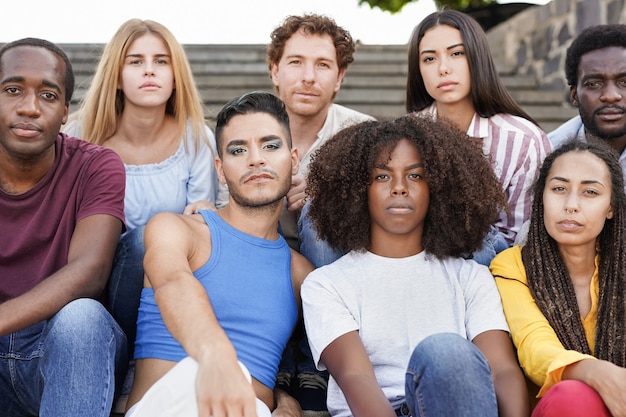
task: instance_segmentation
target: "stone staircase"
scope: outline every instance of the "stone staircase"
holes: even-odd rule
[[[205,105],[207,122],[212,126],[217,112],[229,99],[252,90],[274,91],[265,59],[265,45],[186,45],[185,48],[198,86]],[[380,119],[399,116],[405,113],[404,106],[407,65],[407,53],[405,45],[358,45],[354,63],[349,68],[341,89],[336,98],[337,102]],[[567,103],[565,91],[540,91],[534,78],[502,75],[505,84],[519,104],[548,132],[578,112]],[[79,100],[83,97],[103,48],[102,44],[61,44],[62,48],[67,52],[73,64],[76,75],[76,89],[70,111],[77,110]]]

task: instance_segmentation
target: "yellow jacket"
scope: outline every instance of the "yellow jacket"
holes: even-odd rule
[[[521,255],[521,247],[515,246],[500,253],[493,260],[490,266],[490,270],[496,279],[496,283],[501,296],[505,315],[508,323],[514,344],[517,350],[518,360],[528,378],[541,387],[537,397],[541,397],[555,384],[561,381],[563,371],[565,367],[581,360],[594,357],[571,350],[566,350],[561,343],[553,329],[534,301],[527,283],[527,279]],[[599,287],[598,278],[598,258],[596,258],[596,269],[592,278],[590,288],[592,305],[589,314],[582,321],[587,340],[592,353],[595,347],[595,333],[597,320]]]

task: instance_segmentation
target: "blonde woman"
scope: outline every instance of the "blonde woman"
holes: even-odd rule
[[[218,182],[214,166],[215,138],[205,123],[202,105],[184,49],[167,28],[155,21],[131,19],[121,25],[105,48],[90,86],[78,111],[71,116],[65,132],[116,151],[125,164],[126,172],[125,214],[127,231],[123,234],[119,242],[109,283],[109,308],[127,335],[130,354],[133,350],[140,294],[143,286],[143,233],[145,225],[152,216],[160,212],[182,213],[188,204],[200,200],[215,202]]]

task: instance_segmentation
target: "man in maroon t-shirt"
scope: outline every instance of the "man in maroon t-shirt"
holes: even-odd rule
[[[0,50],[0,398],[0,408],[2,415],[109,416],[114,394],[116,366],[126,353],[126,340],[120,328],[99,302],[93,300],[100,295],[108,278],[117,241],[124,226],[123,205],[125,177],[123,164],[115,152],[58,133],[66,120],[74,85],[74,74],[66,54],[56,45],[40,39],[26,38],[4,45]]]

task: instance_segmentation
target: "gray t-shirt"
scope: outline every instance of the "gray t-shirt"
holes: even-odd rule
[[[404,384],[406,368],[410,357],[417,344],[429,335],[440,333],[456,333],[470,340],[488,330],[508,330],[497,288],[488,268],[473,261],[456,258],[441,261],[424,253],[405,258],[388,258],[369,253],[351,252],[333,263],[313,271],[304,282],[302,296],[305,325],[314,360],[320,370],[325,368],[319,357],[329,344],[342,335],[357,330],[374,368],[377,380],[392,406],[397,407],[405,400]],[[327,405],[332,416],[350,416],[351,412],[341,391],[332,376],[329,382]]]

